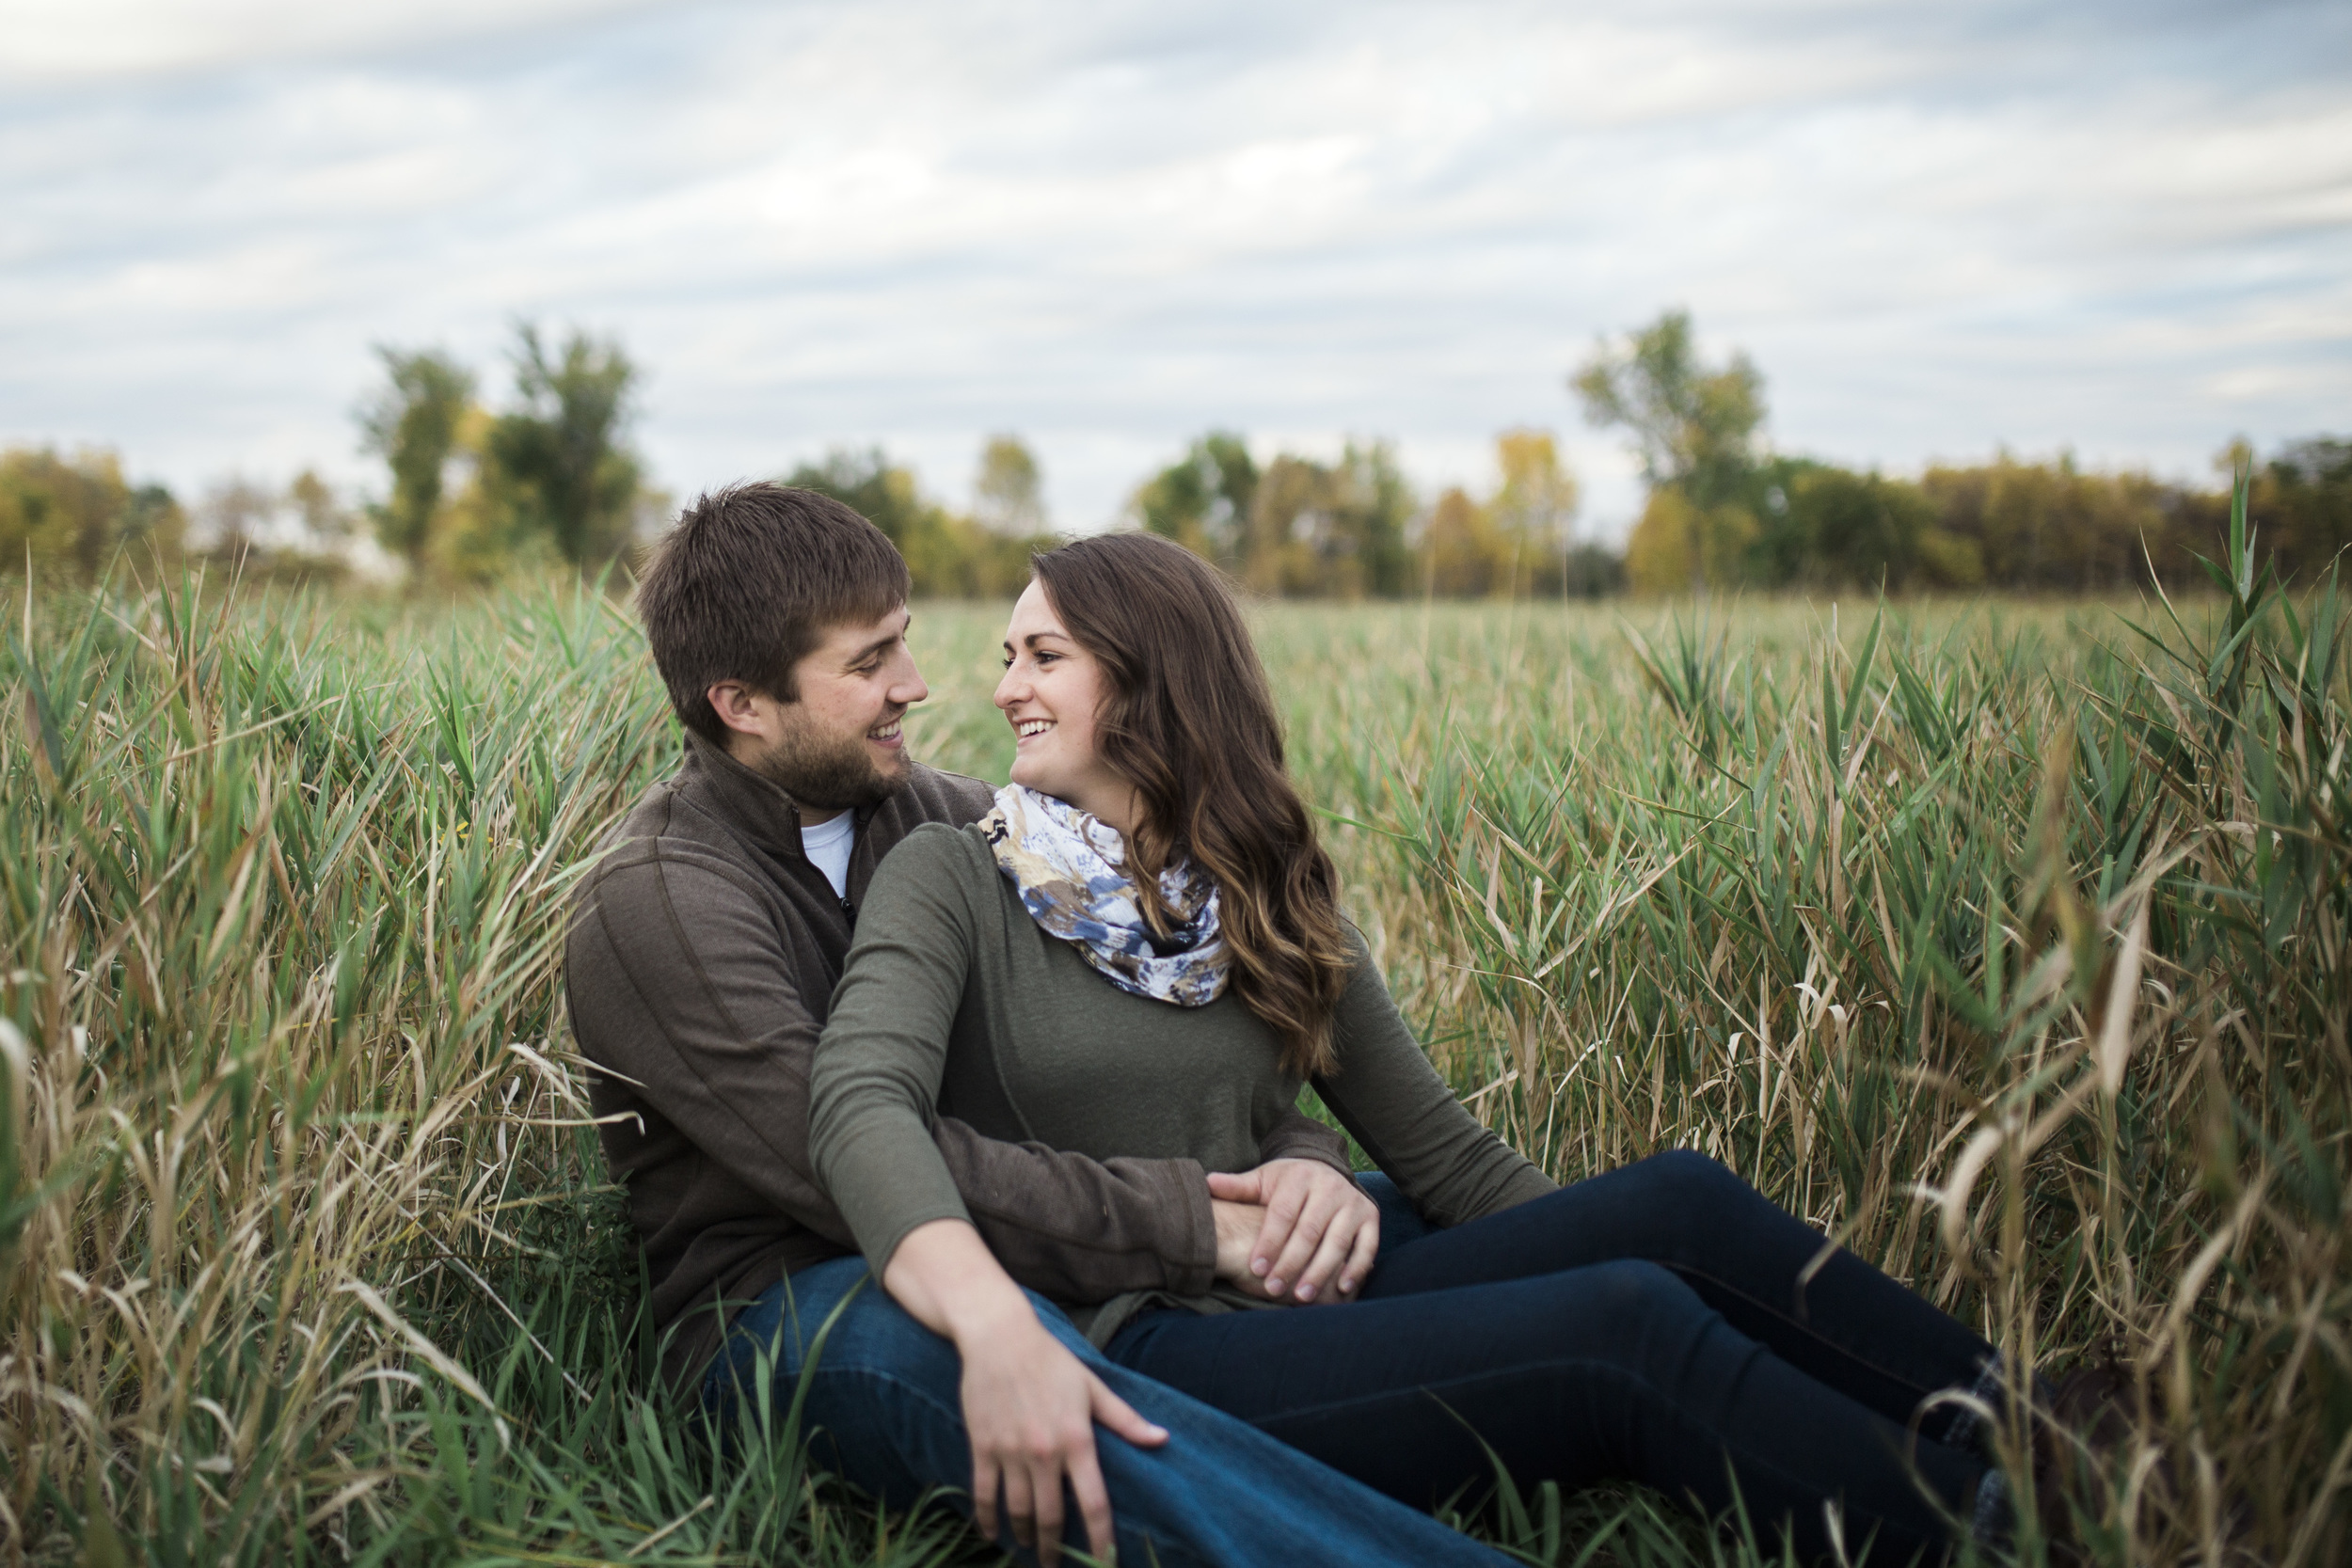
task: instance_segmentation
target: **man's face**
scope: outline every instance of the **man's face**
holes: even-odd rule
[[[929,695],[904,638],[911,617],[902,606],[869,623],[834,626],[794,668],[798,701],[787,704],[730,682],[712,687],[709,698],[729,728],[729,752],[781,786],[802,806],[827,814],[880,801],[907,771],[908,761],[900,722],[907,708]]]

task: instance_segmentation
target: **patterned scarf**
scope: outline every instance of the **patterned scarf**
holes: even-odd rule
[[[1142,918],[1136,884],[1123,869],[1125,847],[1121,833],[1058,799],[1009,784],[995,795],[995,809],[978,822],[1003,873],[1015,883],[1025,907],[1045,932],[1072,942],[1085,960],[1121,990],[1181,1006],[1202,1006],[1220,996],[1230,976],[1232,956],[1219,932],[1217,894],[1213,879],[1184,862],[1163,870],[1160,893],[1180,922],[1168,937],[1154,938]]]

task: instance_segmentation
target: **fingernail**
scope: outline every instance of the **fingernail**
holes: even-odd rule
[[[1270,1266],[1270,1261],[1263,1258],[1255,1258],[1251,1260],[1250,1268],[1253,1275],[1263,1276],[1266,1273]]]
[[[1266,1280],[1266,1287],[1269,1291],[1275,1293],[1279,1293],[1283,1287],[1283,1283],[1279,1277],[1271,1277]]]
[[[1309,1302],[1312,1300],[1317,1292],[1314,1285],[1307,1284],[1299,1287],[1296,1292],[1297,1298],[1302,1302]]]

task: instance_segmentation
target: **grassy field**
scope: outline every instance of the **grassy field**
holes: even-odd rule
[[[1440,1067],[1483,1117],[1564,1180],[1674,1145],[1704,1148],[2033,1363],[2053,1367],[2112,1345],[2146,1397],[2113,1484],[2080,1491],[2098,1560],[2340,1563],[2352,1550],[2352,1267],[2344,1256],[2352,1091],[2347,687],[2333,595],[2266,598],[2248,581],[2234,599],[2094,606],[1760,604],[1714,612],[1495,606],[1267,607],[1257,617],[1309,798],[1326,811],[1353,906]],[[597,1160],[558,997],[559,904],[598,830],[675,759],[675,735],[627,611],[567,589],[433,610],[387,601],[159,591],[26,594],[0,676],[0,1561],[920,1562],[988,1555],[955,1526],[884,1516],[804,1469],[789,1425],[745,1434],[736,1461],[713,1464],[703,1433],[651,1400],[634,1248]],[[1567,1498],[1531,1486],[1475,1523],[1535,1562],[1752,1560],[1629,1489]],[[915,639],[935,695],[910,729],[929,761],[1000,779],[1009,746],[986,697],[1001,608],[920,606]]]

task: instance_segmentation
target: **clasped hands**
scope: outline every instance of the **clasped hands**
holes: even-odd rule
[[[1219,1278],[1263,1299],[1306,1304],[1351,1300],[1375,1261],[1379,1242],[1378,1210],[1353,1180],[1317,1161],[1283,1158],[1240,1173],[1212,1173],[1207,1177],[1216,1231],[1216,1274]]]

